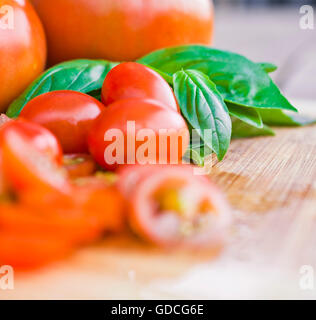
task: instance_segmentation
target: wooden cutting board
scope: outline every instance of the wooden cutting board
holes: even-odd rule
[[[249,237],[249,232],[255,234],[261,232],[261,241],[253,250],[267,258],[271,252],[276,252],[275,248],[277,244],[283,249],[277,250],[277,257],[282,251],[283,256],[296,257],[298,252],[302,254],[302,249],[311,239],[306,237],[315,234],[316,228],[311,229],[316,216],[316,125],[302,128],[287,128],[277,129],[277,136],[237,140],[233,141],[225,160],[218,164],[214,158],[211,178],[225,192],[232,207],[235,219],[235,232],[231,235],[234,246]],[[15,289],[11,291],[0,291],[0,299],[128,299],[169,297],[168,293],[160,294],[149,290],[152,283],[176,279],[200,264],[212,260],[215,251],[207,254],[178,252],[165,252],[139,242],[131,237],[109,238],[94,247],[84,248],[66,260],[36,272],[15,275]],[[313,250],[304,251],[304,256],[315,262]],[[266,217],[270,217],[269,224],[263,231],[259,228],[267,221]],[[225,257],[233,255],[228,247]],[[270,244],[265,241],[263,246],[262,239],[271,239]],[[221,255],[213,258],[216,261],[222,259]],[[308,110],[316,115],[316,102],[314,110]]]

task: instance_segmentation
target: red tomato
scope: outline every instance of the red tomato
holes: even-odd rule
[[[96,161],[103,167],[110,170],[114,170],[122,165],[138,163],[142,164],[149,163],[157,163],[163,161],[167,163],[173,162],[178,163],[184,154],[188,146],[189,140],[189,133],[185,122],[181,115],[177,112],[154,100],[130,99],[126,100],[121,100],[113,104],[103,112],[93,125],[88,140],[90,151]]]
[[[0,152],[0,197],[5,194],[6,190],[7,190],[3,174],[2,157],[1,150]]]
[[[69,254],[73,249],[71,244],[55,236],[46,235],[40,236],[36,234],[26,236],[17,232],[8,232],[2,231],[0,234],[0,265],[9,265],[17,269],[26,270],[40,267],[57,260],[63,258]]]
[[[95,173],[97,169],[97,165],[91,155],[85,154],[69,154],[64,156],[63,161],[63,166],[66,170],[70,178],[77,178],[89,176]]]
[[[46,41],[44,31],[41,22],[32,6],[28,0],[1,0],[0,3],[0,68],[0,112],[5,110],[14,99],[18,97],[26,88],[44,69],[46,61]]]
[[[95,178],[84,185],[74,190],[74,197],[78,197],[76,201],[77,203],[88,216],[95,219],[101,230],[111,232],[118,232],[124,230],[126,218],[124,212],[125,204],[121,195],[114,186],[110,186],[101,179]]]
[[[102,101],[105,105],[109,105],[119,100],[132,98],[151,99],[156,100],[170,107],[176,111],[179,111],[179,106],[175,96],[170,86],[158,73],[143,65],[133,62],[129,62],[120,64],[111,70],[106,77],[102,89]]]
[[[49,156],[58,163],[61,163],[62,157],[62,150],[60,145],[56,138],[50,131],[43,127],[35,123],[30,122],[20,119],[16,120],[6,120],[5,124],[1,127],[0,132],[0,148],[3,141],[10,132],[14,132],[26,139],[29,143],[33,145],[35,149]]]
[[[219,246],[224,241],[227,229],[230,223],[230,213],[227,204],[219,190],[209,181],[205,177],[195,176],[192,167],[188,165],[181,166],[168,166],[160,167],[159,170],[145,170],[136,166],[134,170],[141,170],[140,178],[131,192],[130,188],[128,199],[130,204],[128,218],[131,226],[136,233],[145,239],[159,245],[170,247],[174,246],[197,247]]]
[[[210,44],[213,32],[213,8],[211,0],[54,0],[52,5],[52,1],[46,0],[31,0],[35,7],[44,25],[48,40],[48,47],[49,59],[51,63],[80,58],[106,59],[116,61],[131,61],[157,49],[172,46],[187,44]]]
[[[102,103],[92,97],[82,93],[73,91],[61,90],[63,91],[56,91],[43,94],[31,100],[22,110],[20,116],[29,120],[35,122],[44,126],[56,135],[57,138],[60,142],[65,153],[88,153],[87,136],[93,122],[100,114],[105,107]]]
[[[41,238],[46,236],[55,237],[71,243],[76,244],[94,240],[100,235],[100,224],[94,221],[80,210],[74,207],[69,200],[69,205],[61,207],[60,202],[56,203],[52,203],[46,207],[35,204],[30,206],[20,203],[6,203],[0,204],[0,221],[1,229],[7,232],[23,234],[26,238],[31,235],[36,235]],[[54,199],[58,201],[58,196]]]
[[[40,197],[39,193],[55,190],[61,192],[65,192],[69,190],[69,186],[67,178],[64,173],[50,157],[37,150],[30,142],[29,138],[24,135],[24,133],[14,130],[8,130],[5,134],[5,138],[1,142],[2,162],[4,178],[15,191],[34,192]]]

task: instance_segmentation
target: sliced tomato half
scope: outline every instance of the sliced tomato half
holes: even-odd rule
[[[28,269],[40,267],[47,264],[65,257],[72,251],[72,245],[62,239],[58,239],[58,237],[49,235],[39,236],[38,234],[25,236],[25,234],[21,234],[17,232],[10,232],[0,231],[0,265],[9,265],[18,269]]]
[[[39,192],[45,192],[51,190],[62,192],[66,192],[70,190],[70,186],[66,174],[51,158],[51,157],[41,152],[34,147],[25,136],[17,131],[11,130],[5,134],[5,139],[1,140],[2,163],[4,178],[15,191],[30,192],[34,191]]]
[[[129,199],[129,222],[133,230],[142,237],[156,244],[168,247],[178,246],[193,247],[201,247],[218,246],[225,240],[230,222],[230,210],[222,194],[207,178],[194,175],[192,166],[186,165],[182,166],[166,166],[152,170],[147,170],[143,167],[134,167],[134,173],[139,170],[139,179],[129,192],[128,201]]]

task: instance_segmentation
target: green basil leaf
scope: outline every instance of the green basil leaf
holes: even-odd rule
[[[216,84],[218,90],[222,95],[226,101],[249,107],[285,109],[297,111],[283,95],[266,72],[263,70],[261,65],[255,63],[240,55],[233,53],[219,50],[204,46],[194,45],[190,46],[183,46],[164,49],[154,52],[140,59],[139,62],[150,65],[155,68],[171,75],[183,69],[192,69],[200,71],[209,76],[212,81]]]
[[[261,116],[257,110],[258,109],[241,106],[235,104],[229,103],[225,104],[227,105],[230,115],[235,117],[250,125],[258,128],[262,128],[263,126],[263,122]]]
[[[257,111],[260,113],[260,114],[264,123],[268,125],[275,126],[302,126],[311,124],[316,123],[316,119],[310,118],[311,117],[295,114],[285,113],[284,111],[275,109],[261,109]]]
[[[215,84],[205,75],[198,71],[190,70],[176,72],[173,78],[175,94],[178,100],[183,115],[191,127],[198,131],[205,145],[212,149],[216,153],[219,160],[223,159],[229,147],[231,135],[231,120],[229,116],[228,110],[220,94],[217,90]],[[211,134],[206,134],[206,132],[211,132]]]
[[[44,93],[59,90],[72,90],[87,93],[101,88],[106,75],[118,63],[114,63],[103,60],[75,60],[63,63],[62,63],[51,68],[46,71],[27,88],[25,92],[10,105],[7,114],[10,117],[17,117],[25,105],[31,100],[37,96]]]
[[[173,77],[166,73],[149,65],[143,63],[143,65],[144,65],[149,68],[156,72],[157,73],[166,80],[166,82],[172,86],[173,84]]]
[[[233,139],[240,138],[254,137],[263,136],[274,136],[275,134],[273,130],[267,126],[265,124],[262,128],[258,128],[250,125],[234,117],[232,117],[232,137]]]
[[[271,63],[258,63],[259,66],[267,73],[271,73],[277,70],[278,68],[277,66]]]

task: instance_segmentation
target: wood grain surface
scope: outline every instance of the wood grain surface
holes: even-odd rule
[[[213,251],[207,253],[167,252],[148,246],[130,237],[104,239],[103,243],[81,250],[67,260],[51,266],[46,269],[31,273],[15,275],[15,289],[11,291],[0,291],[0,299],[95,299],[182,298],[215,298],[226,297],[241,298],[252,292],[252,297],[262,297],[253,283],[264,280],[265,287],[269,281],[264,276],[275,265],[283,277],[289,271],[291,275],[283,284],[282,291],[277,297],[287,297],[289,294],[288,285],[294,290],[293,297],[300,297],[301,292],[296,288],[299,265],[306,264],[316,267],[315,245],[316,235],[315,219],[316,215],[316,125],[302,128],[278,129],[276,137],[266,137],[233,141],[232,145],[224,161],[218,164],[215,158],[210,176],[226,194],[234,213],[234,226],[230,240],[225,250],[218,255]],[[271,279],[270,295],[265,291],[268,297],[274,297],[278,291],[275,287],[276,283],[280,289],[280,275],[277,282]],[[233,294],[230,286],[242,276],[249,280],[252,271],[256,280],[251,282],[236,282]],[[216,280],[221,277],[230,283],[216,286]],[[255,268],[250,268],[255,262]],[[209,279],[207,285],[204,279]]]

